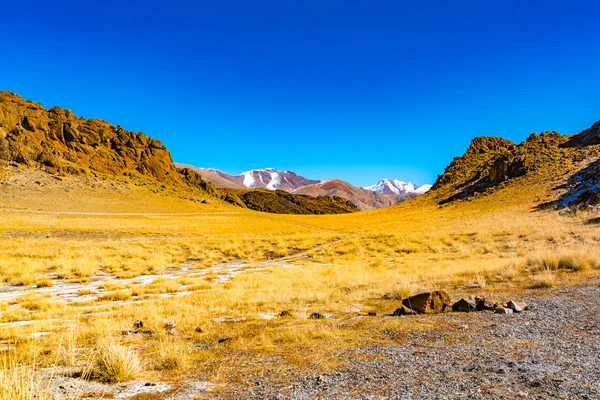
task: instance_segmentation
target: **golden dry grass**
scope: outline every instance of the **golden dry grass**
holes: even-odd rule
[[[41,365],[95,367],[104,379],[115,381],[159,373],[177,378],[191,370],[213,380],[231,380],[248,371],[264,368],[334,369],[341,361],[336,352],[355,347],[398,340],[406,331],[433,329],[434,321],[381,317],[398,306],[402,298],[419,291],[444,287],[456,296],[479,292],[494,299],[505,294],[575,284],[600,273],[600,228],[584,224],[588,215],[561,216],[553,212],[531,212],[531,204],[501,192],[486,199],[440,208],[422,199],[393,208],[351,215],[321,216],[297,216],[254,213],[223,213],[155,215],[81,215],[0,212],[0,277],[7,285],[31,285],[29,293],[6,303],[0,314],[0,339],[13,341],[19,354],[33,354]],[[58,288],[65,280],[80,284],[79,295],[98,295],[100,299],[66,305],[36,291]],[[124,334],[139,319],[154,335]],[[177,337],[169,336],[163,327],[166,321],[177,322]],[[237,275],[224,279],[229,271],[216,266],[241,264]],[[314,311],[333,317],[319,321],[306,318]],[[285,310],[291,311],[292,317],[264,319]],[[148,362],[142,369],[134,356],[143,352]],[[151,282],[136,283],[136,279],[149,275],[157,275]],[[30,333],[48,331],[52,334],[31,340]],[[378,318],[358,317],[359,312],[377,312]],[[6,322],[31,321],[31,325],[13,326]],[[88,348],[96,349],[97,358],[89,360]],[[31,366],[32,355],[17,361]],[[399,332],[393,339],[381,332]],[[98,288],[85,286],[101,279]]]

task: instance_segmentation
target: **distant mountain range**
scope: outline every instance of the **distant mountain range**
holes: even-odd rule
[[[368,186],[362,188],[384,194],[398,194],[413,193],[422,194],[428,191],[432,186],[428,184],[418,187],[414,184],[410,182],[406,182],[398,180],[383,179],[376,184]]]
[[[413,183],[396,180],[384,179],[373,185],[361,188],[344,181],[336,179],[330,179],[323,181],[309,179],[290,171],[281,171],[273,168],[257,169],[244,172],[238,175],[232,175],[217,169],[199,168],[184,164],[175,164],[180,168],[191,168],[200,174],[203,179],[214,184],[217,188],[243,189],[258,188],[273,190],[282,190],[290,193],[307,195],[315,197],[320,196],[338,196],[351,201],[361,210],[365,210],[389,206],[415,197],[429,190],[432,185],[425,185],[418,187]]]

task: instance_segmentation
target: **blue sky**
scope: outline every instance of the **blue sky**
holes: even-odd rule
[[[339,178],[364,186],[385,177],[431,184],[453,157],[463,153],[474,136],[493,135],[521,142],[532,131],[556,130],[567,134],[585,129],[600,118],[600,7],[591,1],[352,1],[151,1],[106,0],[97,2],[32,0],[5,2],[0,13],[1,60],[0,65],[0,89],[13,91],[49,107],[55,105],[72,109],[78,116],[102,118],[132,131],[142,131],[165,142],[176,161],[238,173],[252,168],[269,167],[292,170],[314,179]]]

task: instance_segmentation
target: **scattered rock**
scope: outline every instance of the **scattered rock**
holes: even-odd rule
[[[364,317],[368,316],[370,317],[377,316],[377,313],[375,312],[362,312],[358,313],[358,316],[362,316]]]
[[[477,311],[490,310],[495,310],[496,307],[497,309],[497,304],[489,301],[484,298],[475,295],[474,299],[476,303],[477,307]]]
[[[452,306],[452,310],[456,312],[469,312],[476,311],[477,309],[477,304],[475,300],[467,299],[463,298],[453,304]]]
[[[129,330],[123,331],[120,333],[124,336],[131,335],[143,335],[152,336],[156,333],[155,332],[154,330],[146,330],[140,329],[136,329],[134,330]]]
[[[417,312],[403,305],[402,307],[396,309],[391,315],[392,316],[414,315],[418,313]]]
[[[319,313],[315,312],[313,312],[309,317],[309,319],[324,319],[325,317],[325,316]]]
[[[499,307],[495,309],[495,313],[500,314],[513,314],[513,310],[511,308]]]
[[[525,302],[519,301],[510,301],[507,303],[507,307],[518,313],[523,312],[521,311],[527,310],[527,305]]]
[[[444,290],[440,290],[426,293],[422,293],[402,300],[402,304],[407,307],[420,313],[430,314],[443,312],[450,304],[451,301],[449,296]]]

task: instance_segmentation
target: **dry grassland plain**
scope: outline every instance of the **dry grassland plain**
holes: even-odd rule
[[[214,206],[205,213],[100,214],[9,211],[0,209],[0,277],[4,284],[0,297],[0,339],[4,353],[0,377],[4,398],[27,398],[33,390],[43,399],[48,371],[73,370],[92,380],[110,382],[157,378],[174,382],[192,377],[213,383],[217,389],[244,379],[247,374],[268,370],[287,377],[302,372],[320,373],[341,366],[343,350],[395,340],[381,331],[405,332],[432,329],[435,322],[414,324],[410,318],[384,317],[399,306],[403,297],[423,290],[446,289],[454,299],[469,293],[482,294],[493,300],[559,286],[575,285],[600,273],[600,227],[586,224],[589,214],[561,215],[553,211],[534,211],[535,205],[523,198],[535,198],[535,193],[517,195],[512,191],[500,191],[485,198],[440,207],[426,196],[391,208],[357,214],[324,216],[272,215]],[[126,334],[137,320],[143,321],[143,329],[155,334]],[[323,315],[325,319],[308,319],[313,312]],[[362,316],[375,311],[376,317]]]

